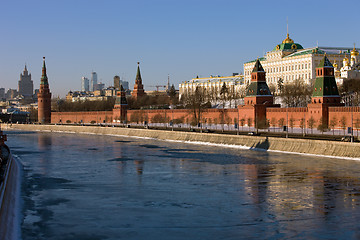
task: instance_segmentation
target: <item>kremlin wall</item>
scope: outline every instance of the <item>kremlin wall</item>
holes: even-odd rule
[[[354,130],[358,130],[360,121],[360,107],[345,107],[341,100],[337,87],[334,75],[334,68],[325,54],[316,69],[316,78],[311,102],[306,107],[286,108],[281,108],[279,104],[274,104],[274,98],[271,93],[266,81],[266,73],[259,60],[255,62],[251,75],[251,80],[249,85],[246,90],[246,95],[243,100],[245,104],[233,109],[204,109],[202,113],[201,122],[208,125],[215,124],[224,124],[231,125],[238,122],[239,126],[280,127],[287,125],[293,128],[317,128],[320,124],[326,128],[331,127],[345,130],[347,127],[356,126]],[[134,110],[127,109],[127,101],[123,87],[118,91],[113,111],[74,112],[51,112],[51,96],[48,79],[46,73],[45,57],[44,56],[40,89],[38,96],[38,118],[40,123],[50,123],[54,124],[73,123],[106,123],[129,122],[168,123],[172,121],[175,123],[191,123],[193,118],[191,109]],[[141,97],[145,94],[142,82],[139,65],[138,65],[135,85],[135,89],[131,95],[136,99]]]
[[[306,107],[282,108],[278,105],[273,103],[273,98],[266,82],[266,74],[259,60],[256,61],[251,75],[251,82],[247,90],[244,100],[245,104],[232,109],[205,109],[202,115],[202,122],[209,124],[233,124],[238,121],[239,126],[253,126],[256,121],[258,124],[267,122],[269,127],[283,127],[278,123],[282,121],[285,126],[287,118],[289,126],[296,128],[315,128],[322,123],[328,127],[331,121],[336,122],[334,127],[340,129],[355,126],[355,122],[360,120],[360,107],[344,107],[340,100],[339,94],[334,77],[334,68],[328,59],[325,54],[322,60],[316,69],[316,80],[311,103]],[[118,94],[113,111],[83,112],[51,112],[51,123],[55,124],[62,123],[110,123],[127,121],[128,122],[136,118],[131,115],[138,115],[137,119],[140,123],[146,121],[152,124],[154,119],[162,119],[162,122],[168,123],[172,120],[177,120],[181,119],[181,123],[191,123],[192,119],[192,109],[135,110],[127,109],[127,105],[125,95],[123,88]],[[138,68],[136,82],[136,91],[134,91],[133,97],[141,97],[144,93],[139,66]],[[39,117],[41,113],[42,119],[44,114],[39,109]],[[311,118],[312,124],[309,121]]]

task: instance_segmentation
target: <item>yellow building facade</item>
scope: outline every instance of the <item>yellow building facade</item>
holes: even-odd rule
[[[300,44],[294,42],[287,33],[287,37],[279,44],[274,47],[274,49],[268,52],[264,56],[259,59],[266,73],[266,80],[268,84],[277,86],[280,79],[286,84],[297,79],[302,79],[305,83],[310,84],[311,80],[316,78],[315,69],[318,66],[325,53],[329,60],[339,69],[343,67],[344,62],[343,59],[351,57],[351,51],[354,49],[348,48],[324,47],[303,48]],[[251,78],[251,74],[256,58],[255,60],[244,63],[244,79],[245,83],[249,83]]]

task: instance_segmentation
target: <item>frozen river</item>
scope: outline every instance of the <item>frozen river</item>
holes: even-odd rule
[[[22,193],[22,239],[50,240],[151,239],[324,239],[360,239],[360,162],[356,161],[236,149],[134,138],[54,133],[8,132],[8,145],[24,166]]]

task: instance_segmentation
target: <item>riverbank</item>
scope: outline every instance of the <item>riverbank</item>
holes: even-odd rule
[[[215,144],[242,146],[252,149],[259,149],[284,152],[319,155],[332,157],[351,158],[360,160],[360,143],[340,142],[303,139],[295,139],[279,138],[255,136],[245,136],[205,133],[183,132],[158,130],[112,127],[88,126],[49,125],[15,124],[10,125],[2,124],[2,129],[7,130],[43,131],[50,132],[65,132],[91,134],[111,135],[115,135],[135,137],[144,137],[162,140],[168,140],[190,142],[197,142]]]
[[[5,160],[7,162],[4,170],[4,175],[2,175],[2,180],[0,184],[0,239],[9,240],[15,239],[19,239],[20,235],[20,220],[19,216],[20,212],[20,198],[21,176],[21,163],[10,154],[8,158]]]

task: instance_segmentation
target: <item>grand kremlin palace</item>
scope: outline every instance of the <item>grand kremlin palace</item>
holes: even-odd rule
[[[188,81],[185,81],[179,84],[179,97],[180,97],[187,91],[193,91],[198,87],[203,88],[209,91],[215,91],[219,94],[220,94],[220,90],[222,87],[224,83],[230,91],[231,92],[240,92],[241,88],[245,88],[243,75],[241,75],[234,73],[233,76],[211,76],[208,78],[194,78]]]
[[[281,44],[276,45],[272,51],[267,52],[265,56],[259,59],[266,73],[266,80],[268,84],[277,85],[279,79],[282,79],[284,83],[290,82],[297,79],[303,79],[308,85],[311,79],[316,79],[315,69],[318,65],[325,54],[332,63],[334,67],[336,81],[340,80],[341,76],[340,70],[342,72],[359,62],[359,52],[354,48],[316,47],[304,49],[300,44],[294,42],[287,33],[287,37],[283,40]],[[244,63],[244,79],[245,83],[249,83],[251,78],[251,74],[256,60]]]

